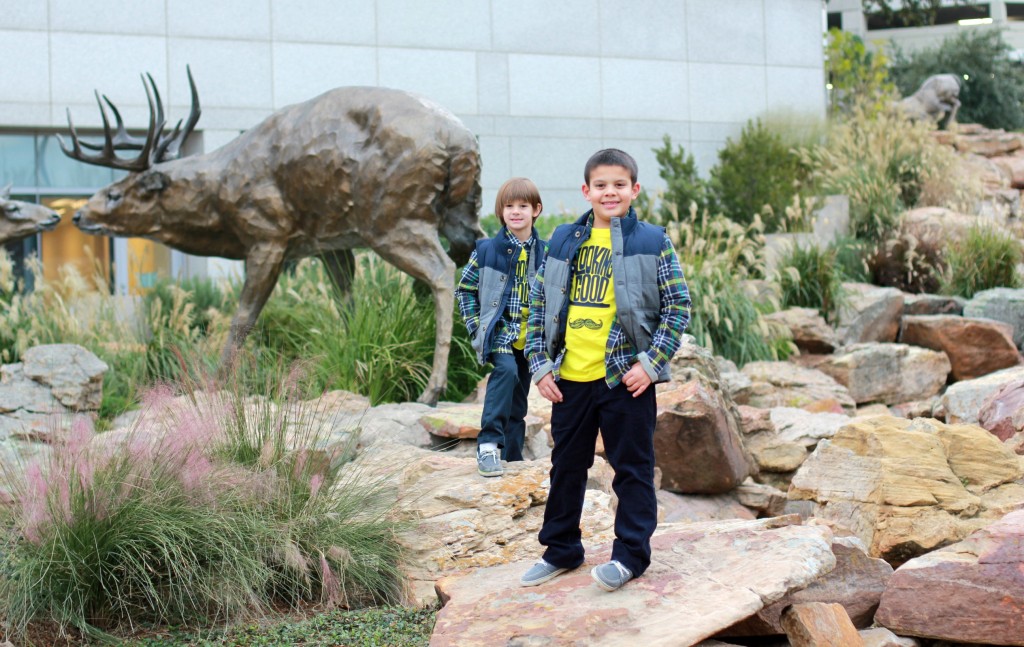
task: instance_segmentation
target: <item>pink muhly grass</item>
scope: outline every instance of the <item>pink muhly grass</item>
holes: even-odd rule
[[[323,552],[320,555],[321,579],[323,594],[328,604],[333,605],[338,603],[343,598],[340,582],[333,572]]]
[[[172,386],[166,383],[157,383],[142,394],[141,400],[142,410],[155,413],[161,411],[169,407],[175,398],[175,391]]]
[[[316,496],[324,481],[324,477],[322,473],[316,473],[311,477],[310,481],[310,485],[311,497],[316,497]]]
[[[48,483],[38,462],[32,462],[26,469],[24,475],[24,484],[19,493],[18,501],[22,516],[23,532],[28,540],[33,543],[40,543],[42,536],[41,531],[42,527],[50,522],[50,517],[47,503]]]
[[[194,493],[208,491],[208,487],[212,484],[210,478],[214,471],[214,465],[200,450],[193,448],[187,455],[182,463],[180,471],[180,482],[187,492]]]

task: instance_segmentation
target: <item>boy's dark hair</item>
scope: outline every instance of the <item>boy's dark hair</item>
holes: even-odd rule
[[[507,204],[518,201],[524,201],[535,207],[543,209],[538,188],[530,179],[519,177],[515,177],[506,181],[499,189],[496,197],[495,214],[501,224],[505,224],[503,218],[503,207]],[[533,221],[540,215],[539,211]]]
[[[636,184],[638,176],[638,167],[634,158],[627,153],[619,149],[611,148],[600,150],[592,155],[588,160],[585,166],[584,174],[585,182],[589,185],[591,172],[595,168],[602,165],[622,167],[629,171],[632,183]]]

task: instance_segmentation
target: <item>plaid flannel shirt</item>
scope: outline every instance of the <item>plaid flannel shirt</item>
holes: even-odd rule
[[[474,250],[461,275],[456,291],[460,312],[471,338],[476,334],[480,318],[480,305],[478,292],[479,284],[479,264]],[[511,293],[505,311],[498,322],[493,346],[490,351],[494,353],[513,354],[512,344],[518,339],[520,332],[522,307],[526,306],[519,297],[519,282],[528,278],[515,276]],[[524,242],[505,228],[506,238],[521,250],[523,247],[530,248],[533,237]]]
[[[678,259],[669,237],[664,235],[658,265],[657,278],[661,313],[660,322],[652,337],[651,346],[646,352],[655,372],[660,371],[676,352],[681,344],[682,335],[689,322],[691,303],[687,285]],[[537,370],[553,359],[547,354],[544,336],[544,324],[546,316],[544,289],[544,276],[545,263],[538,271],[532,288],[525,351],[535,383],[544,375],[537,376]],[[610,329],[606,347],[606,369],[605,381],[610,389],[619,384],[625,373],[638,361],[637,354],[617,320]],[[560,377],[560,367],[566,351],[564,346],[554,360],[551,373],[557,381]]]

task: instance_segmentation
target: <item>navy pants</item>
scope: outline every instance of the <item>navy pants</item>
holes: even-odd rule
[[[525,440],[525,418],[528,408],[527,399],[531,382],[531,377],[527,360],[521,350],[513,349],[513,354],[493,353],[490,358],[494,368],[488,379],[478,443],[496,443],[501,450],[500,459],[510,461],[523,461],[522,452]]]
[[[648,568],[651,558],[650,539],[657,525],[657,504],[654,483],[654,458],[653,439],[656,417],[656,399],[653,384],[637,399],[621,384],[610,390],[602,379],[590,382],[557,381],[564,400],[552,406],[551,431],[554,442],[549,494],[539,540],[546,548],[544,560],[557,567],[574,568],[584,562],[584,550],[581,539],[580,522],[589,468],[593,465],[597,433],[600,428],[607,458],[615,473],[612,485],[618,500],[612,556],[638,577]]]

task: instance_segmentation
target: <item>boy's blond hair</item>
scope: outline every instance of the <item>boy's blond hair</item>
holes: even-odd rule
[[[503,226],[505,225],[503,218],[503,209],[506,204],[521,200],[540,208],[534,218],[534,222],[540,214],[543,208],[538,188],[531,180],[521,177],[515,177],[505,181],[498,191],[495,204],[495,214]]]

